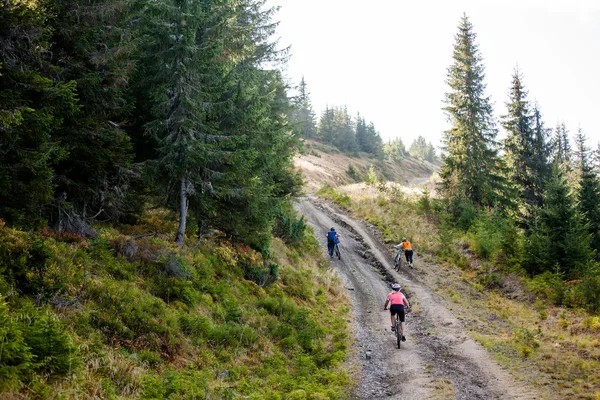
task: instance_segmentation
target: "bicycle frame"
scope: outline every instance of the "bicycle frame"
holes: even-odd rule
[[[395,270],[399,270],[401,268],[403,261],[404,253],[404,249],[400,248],[398,248],[397,251],[397,253],[394,260],[394,268]]]

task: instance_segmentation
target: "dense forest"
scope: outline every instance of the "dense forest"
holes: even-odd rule
[[[466,232],[476,239],[475,251],[484,259],[491,259],[498,267],[535,276],[539,284],[545,287],[557,305],[582,306],[594,311],[600,310],[600,277],[598,259],[600,248],[600,184],[597,154],[588,147],[585,133],[579,128],[575,136],[575,148],[571,147],[568,131],[564,123],[559,123],[554,130],[546,128],[539,105],[530,101],[522,72],[515,68],[508,89],[508,99],[500,122],[507,135],[502,141],[497,139],[498,131],[490,98],[485,96],[484,67],[472,25],[467,16],[462,17],[454,47],[453,64],[448,68],[447,83],[450,90],[446,94],[444,110],[453,126],[444,133],[444,149],[440,188],[442,197],[437,206],[443,221],[459,231]]]
[[[90,221],[134,222],[144,205],[164,206],[180,215],[176,239],[181,247],[186,230],[200,234],[208,227],[220,229],[264,251],[268,250],[268,239],[274,216],[284,199],[295,191],[301,181],[292,170],[291,158],[298,147],[287,118],[293,108],[280,69],[287,50],[278,50],[272,37],[276,24],[271,21],[273,10],[264,8],[264,1],[177,1],[127,3],[119,1],[71,2],[43,0],[30,3],[4,2],[1,9],[0,148],[0,217],[11,226],[30,228],[49,224],[57,229],[94,237]]]

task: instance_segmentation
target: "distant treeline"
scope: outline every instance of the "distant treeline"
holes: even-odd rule
[[[355,118],[350,116],[346,107],[327,107],[322,113],[318,121],[313,110],[306,81],[303,77],[297,90],[298,94],[294,100],[294,112],[292,116],[292,122],[295,128],[295,135],[300,138],[314,139],[331,145],[346,153],[356,155],[360,152],[365,152],[376,158],[382,159],[387,156],[392,160],[400,162],[403,157],[414,157],[433,162],[438,160],[435,149],[431,143],[427,143],[424,137],[418,136],[411,145],[408,152],[401,139],[397,138],[384,144],[379,133],[376,129],[373,122],[368,122],[358,113]]]

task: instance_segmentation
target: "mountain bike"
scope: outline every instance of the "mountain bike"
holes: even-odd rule
[[[341,260],[341,258],[339,246],[339,242],[336,242],[334,248],[334,253],[336,257],[337,255],[338,260]]]
[[[397,248],[397,253],[394,260],[394,269],[397,271],[399,271],[402,265],[404,256],[404,252],[403,248]]]
[[[401,322],[400,321],[399,314],[395,314],[395,323],[394,332],[396,337],[397,343],[397,348],[400,349],[401,347],[402,337],[403,335]]]

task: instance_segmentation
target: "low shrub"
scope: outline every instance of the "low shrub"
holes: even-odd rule
[[[34,357],[31,351],[25,340],[21,324],[11,314],[8,305],[0,294],[0,341],[2,350],[0,358],[0,392],[13,388],[18,387],[20,380],[30,372],[33,366],[32,362]]]
[[[298,213],[295,211],[290,203],[286,203],[277,211],[273,228],[273,234],[277,237],[281,238],[285,243],[296,246],[304,239],[307,225],[303,216],[298,217]]]
[[[267,286],[277,281],[279,274],[279,265],[271,262],[268,266],[260,265],[256,265],[250,264],[245,266],[244,269],[245,273],[244,274],[245,278],[252,281],[261,287]]]
[[[327,199],[331,200],[344,207],[350,208],[351,204],[351,200],[350,197],[346,195],[342,195],[330,186],[329,185],[325,185],[316,193],[317,195]]]
[[[356,182],[359,182],[360,180],[357,169],[352,164],[348,164],[348,167],[346,171],[346,174],[352,179]]]

